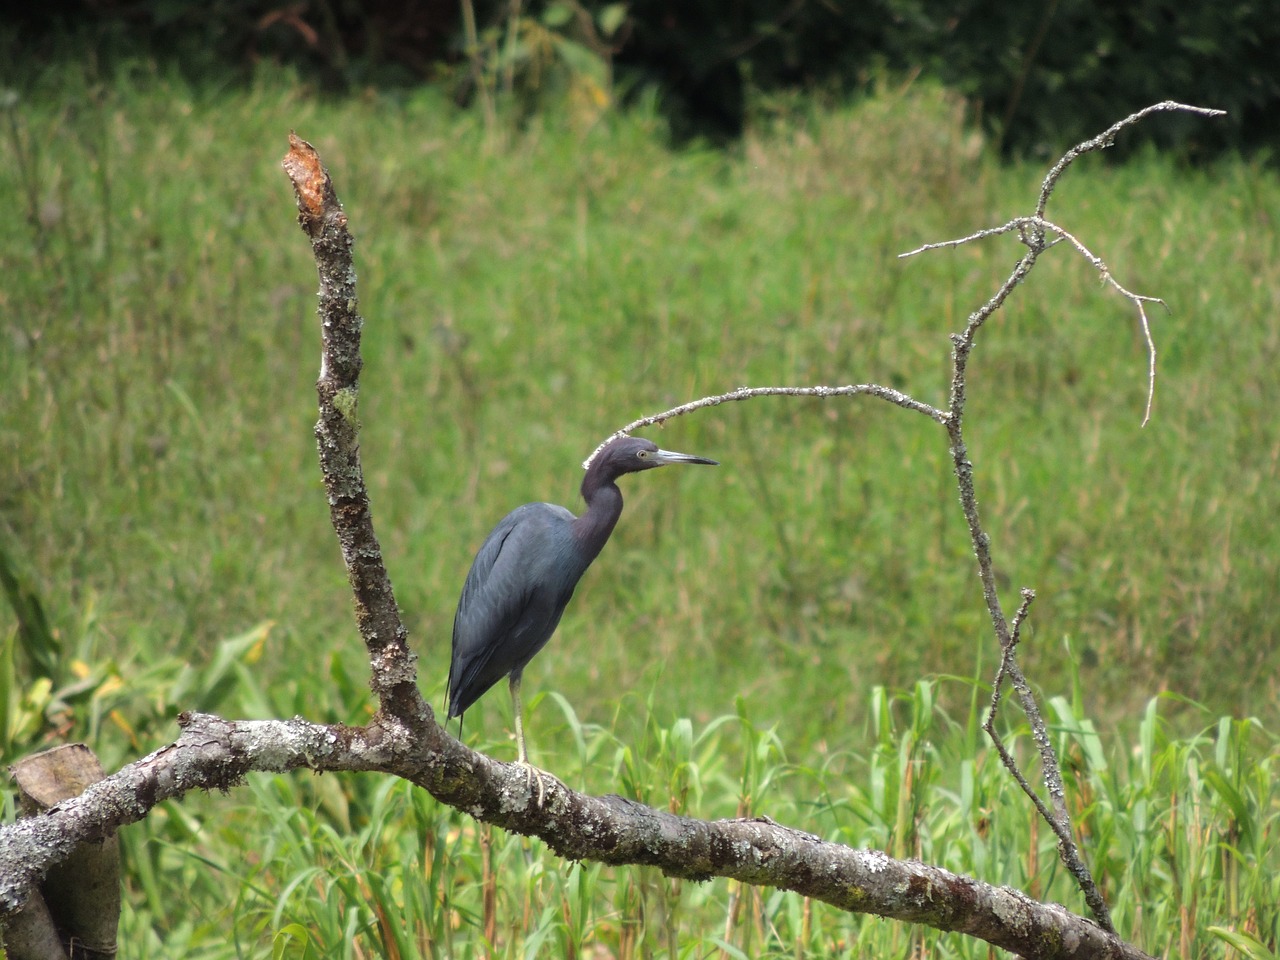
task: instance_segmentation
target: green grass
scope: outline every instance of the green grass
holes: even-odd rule
[[[643,108],[589,125],[554,109],[500,140],[432,94],[329,102],[277,75],[235,92],[192,89],[143,65],[109,78],[60,71],[26,77],[0,131],[0,191],[12,213],[1,239],[0,525],[8,564],[46,612],[56,663],[40,681],[13,613],[1,610],[5,760],[59,730],[91,741],[109,769],[172,738],[178,709],[361,722],[370,712],[365,666],[314,457],[315,272],[279,162],[290,128],[319,147],[352,219],[366,325],[362,449],[379,532],[430,700],[442,701],[453,604],[475,547],[503,512],[528,499],[575,504],[579,463],[603,436],[634,417],[741,384],[883,382],[943,403],[952,333],[1006,275],[1020,251],[1011,239],[899,261],[898,252],[1028,213],[1044,169],[997,166],[948,98],[929,88],[884,89],[854,108],[763,110],[739,151],[668,150],[659,121]],[[1277,945],[1276,799],[1280,465],[1277,177],[1241,161],[1190,172],[1154,154],[1114,169],[1087,157],[1067,175],[1049,215],[1092,246],[1130,289],[1166,298],[1172,312],[1153,314],[1161,358],[1154,421],[1141,430],[1146,359],[1133,310],[1065,247],[1054,251],[985,331],[971,366],[970,447],[1003,587],[1038,589],[1022,659],[1071,757],[1074,809],[1121,929],[1155,954],[1222,952],[1213,924]],[[940,429],[876,401],[763,401],[715,408],[650,435],[725,465],[627,480],[628,510],[551,644],[525,674],[532,758],[581,790],[622,793],[706,818],[756,812],[839,841],[915,856],[1081,907],[1052,850],[976,729],[995,659]],[[129,897],[121,938],[137,956],[264,956],[481,955],[486,883],[492,883],[500,955],[720,956],[723,937],[748,956],[930,953],[985,956],[975,945],[723,883],[677,884],[645,871],[561,864],[534,843],[487,831],[422,794],[373,777],[260,778],[230,797],[190,798],[124,833]],[[468,740],[511,757],[509,707],[500,689],[468,714]]]

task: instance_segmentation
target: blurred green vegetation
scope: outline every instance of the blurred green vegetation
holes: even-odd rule
[[[434,92],[328,101],[267,70],[245,89],[210,91],[142,61],[114,74],[51,72],[6,104],[0,132],[0,191],[14,215],[1,237],[0,527],[8,604],[0,613],[5,758],[61,736],[89,739],[109,769],[172,738],[179,709],[359,722],[370,714],[365,664],[314,458],[315,273],[279,163],[290,128],[318,146],[352,220],[366,327],[362,449],[380,537],[432,703],[442,701],[453,605],[473,551],[495,520],[517,503],[541,498],[575,506],[580,462],[607,433],[635,417],[742,384],[885,382],[936,404],[946,399],[950,333],[996,288],[1020,252],[1010,238],[899,261],[900,252],[1029,212],[1044,169],[998,164],[956,99],[926,84],[889,84],[836,111],[785,98],[762,105],[738,150],[671,149],[652,103],[623,114],[571,99],[514,127],[458,111]],[[1171,312],[1152,314],[1161,357],[1154,421],[1141,429],[1147,362],[1134,310],[1064,245],[1047,258],[985,330],[970,368],[970,451],[1004,589],[1037,588],[1022,661],[1048,700],[1072,762],[1086,846],[1125,930],[1154,952],[1199,956],[1222,928],[1276,950],[1275,756],[1279,484],[1276,175],[1234,159],[1192,173],[1151,152],[1116,168],[1086,157],[1065,178],[1048,215],[1091,245],[1129,289],[1166,298]],[[551,643],[525,673],[532,759],[584,790],[620,792],[709,818],[749,810],[856,845],[884,847],[1079,904],[1020,800],[981,742],[974,717],[996,663],[940,429],[879,402],[764,400],[715,408],[652,433],[666,445],[719,458],[719,470],[625,480],[628,510]],[[375,778],[255,778],[243,793],[171,805],[124,836],[131,896],[122,941],[151,956],[356,955],[407,930],[399,955],[478,955],[486,876],[502,870],[500,946],[505,955],[609,943],[616,956],[714,952],[723,933],[745,955],[929,948],[977,957],[976,946],[814,908],[770,891],[743,891],[727,924],[732,884],[679,885],[641,871],[561,866],[521,839],[493,835],[421,794]],[[468,712],[468,740],[500,756],[514,754],[501,690]]]

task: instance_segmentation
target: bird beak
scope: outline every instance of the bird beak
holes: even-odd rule
[[[686,464],[719,465],[719,461],[683,453],[659,449],[652,457],[660,464]]]

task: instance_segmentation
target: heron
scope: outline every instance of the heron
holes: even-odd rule
[[[622,436],[605,445],[591,461],[580,488],[587,509],[577,518],[565,507],[548,503],[529,503],[515,509],[497,524],[480,548],[466,577],[454,620],[451,663],[447,688],[447,718],[462,717],[466,709],[506,675],[513,707],[519,763],[532,779],[536,772],[528,758],[523,728],[520,689],[523,670],[552,637],[579,581],[608,540],[623,510],[623,498],[616,481],[623,475],[673,464],[719,465],[715,460],[661,449],[648,439]],[[539,804],[542,797],[542,781],[539,776]]]

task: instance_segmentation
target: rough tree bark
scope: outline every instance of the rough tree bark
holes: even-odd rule
[[[1071,235],[1043,218],[1044,208],[1058,178],[1077,155],[1107,146],[1120,129],[1157,110],[1187,110],[1207,115],[1218,113],[1168,102],[1149,107],[1067,153],[1046,179],[1034,214],[943,246],[1017,230],[1028,251],[994,297],[971,316],[964,332],[953,336],[953,377],[949,406],[942,410],[880,385],[744,388],[684,405],[629,424],[622,432],[728,402],[769,395],[838,396],[871,395],[927,417],[945,429],[989,611],[1002,652],[989,719],[998,707],[1002,680],[1010,678],[1039,746],[1051,803],[1044,805],[996,739],[1008,766],[1057,834],[1064,861],[1076,876],[1097,923],[1059,905],[1039,903],[1019,892],[921,863],[831,843],[763,818],[705,821],[672,815],[617,796],[589,797],[546,775],[545,802],[538,804],[524,769],[474,752],[445,732],[417,688],[415,662],[374,531],[359,455],[360,327],[348,219],[313,147],[292,135],[284,166],[295,188],[301,225],[312,243],[320,279],[319,309],[324,344],[316,434],[328,500],[356,603],[358,629],[370,655],[371,685],[380,706],[371,723],[361,729],[304,721],[232,721],[205,714],[182,714],[179,739],[40,814],[0,827],[0,923],[14,915],[46,872],[84,841],[98,841],[145,817],[158,804],[196,790],[232,790],[252,771],[376,771],[404,778],[478,820],[545,841],[553,852],[567,859],[653,866],[674,877],[702,880],[720,876],[796,892],[844,909],[966,934],[1028,958],[1141,958],[1147,955],[1117,936],[1073,840],[1054,752],[1014,653],[1033,595],[1027,590],[1011,624],[1005,617],[993,580],[989,540],[981,526],[963,434],[965,363],[982,324],[1027,275],[1041,253],[1064,239],[1138,306],[1146,332],[1145,298],[1130,293],[1112,280],[1104,264]]]

